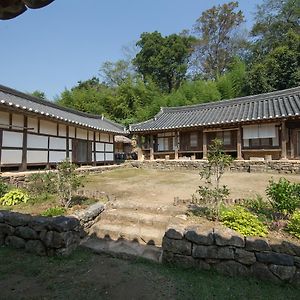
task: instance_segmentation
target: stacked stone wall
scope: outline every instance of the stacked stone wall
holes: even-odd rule
[[[43,256],[64,255],[69,255],[72,251],[76,249],[79,244],[81,227],[80,222],[77,218],[60,216],[61,217],[52,217],[32,216],[27,214],[23,214],[15,212],[4,211],[0,211],[0,246],[9,246],[15,248],[23,249],[28,252]]]
[[[162,242],[163,252],[162,259],[164,263],[169,263],[198,269],[213,270],[231,276],[248,276],[280,283],[285,282],[300,285],[300,245],[285,241],[277,240],[269,240],[261,238],[245,237],[234,231],[224,227],[208,229],[200,225],[186,228],[182,228],[177,225],[169,228],[166,232]]]

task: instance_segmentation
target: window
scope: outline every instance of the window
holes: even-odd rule
[[[190,136],[190,147],[198,147],[198,134],[196,133],[191,133]]]
[[[216,134],[216,138],[221,140],[222,141],[224,146],[225,146],[231,145],[231,131],[226,131],[222,132],[217,132]]]

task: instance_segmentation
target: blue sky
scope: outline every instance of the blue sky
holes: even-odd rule
[[[1,42],[0,53],[1,57],[0,74],[0,83],[25,92],[40,90],[45,92],[47,97],[51,100],[66,88],[71,88],[80,80],[85,80],[98,75],[98,71],[103,61],[114,61],[123,58],[122,47],[133,45],[142,32],[151,32],[156,30],[165,35],[173,33],[178,33],[184,29],[191,29],[196,20],[203,11],[211,7],[229,1],[179,0],[111,0],[107,1],[95,0],[55,0],[52,4],[42,9],[34,10],[29,10],[22,15],[14,19],[6,21],[0,21],[0,32]],[[253,13],[257,4],[261,4],[262,0],[240,0],[240,8],[244,13],[247,20],[246,26],[250,27],[253,21]]]

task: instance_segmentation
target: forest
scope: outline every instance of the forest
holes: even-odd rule
[[[123,58],[117,61],[106,61],[99,68],[98,75],[85,81],[79,81],[77,85],[68,90],[64,90],[55,100],[57,104],[82,111],[105,116],[124,125],[143,121],[153,117],[163,106],[178,106],[202,103],[274,91],[299,86],[300,80],[300,0],[266,0],[260,5],[256,7],[252,28],[245,29],[245,16],[239,8],[239,2],[229,2],[222,5],[214,6],[202,13],[190,29],[184,29],[179,33],[164,36],[158,31],[141,33],[140,38],[133,47],[127,50]],[[40,91],[36,91],[31,94],[44,99],[46,95]]]

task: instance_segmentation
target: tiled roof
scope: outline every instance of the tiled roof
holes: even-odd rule
[[[262,120],[273,120],[298,116],[300,118],[300,86],[298,87],[279,91],[257,95],[244,97],[239,98],[189,106],[162,108],[160,112],[152,119],[141,123],[130,125],[130,131],[132,132],[161,130],[181,128],[222,125],[227,124],[239,123]]]
[[[121,125],[113,122],[107,119],[102,116],[94,115],[67,108],[62,107],[55,104],[49,101],[42,100],[7,87],[0,85],[0,106],[11,106],[25,111],[33,113],[57,120],[60,120],[74,125],[86,127],[91,129],[114,133],[121,134],[126,134],[126,129]]]

